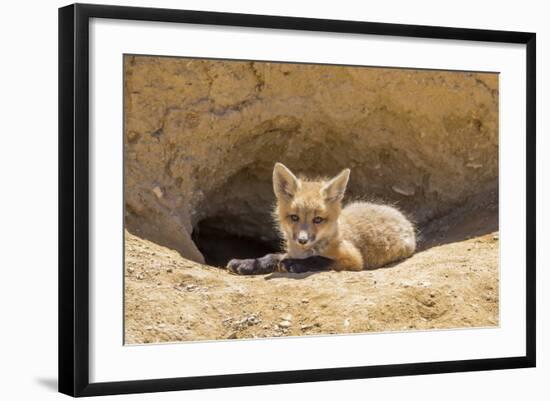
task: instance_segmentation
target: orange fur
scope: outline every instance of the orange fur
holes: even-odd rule
[[[334,260],[333,269],[338,270],[359,270],[381,266],[408,257],[414,253],[416,245],[414,226],[402,213],[392,206],[375,204],[367,202],[354,202],[343,208],[342,202],[351,170],[347,169],[331,180],[324,179],[310,180],[302,177],[298,178],[284,165],[276,163],[273,174],[273,184],[277,201],[274,216],[285,243],[286,253],[285,258],[306,258],[312,256],[323,256]]]

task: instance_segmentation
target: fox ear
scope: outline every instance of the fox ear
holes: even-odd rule
[[[346,169],[326,183],[321,189],[321,194],[327,202],[340,201],[343,199],[349,178],[350,174],[350,169]]]
[[[273,174],[273,185],[275,194],[278,199],[284,199],[288,200],[293,198],[296,192],[300,187],[300,182],[292,172],[285,166],[281,163],[276,163],[274,167]]]

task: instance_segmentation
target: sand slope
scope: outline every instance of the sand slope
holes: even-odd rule
[[[125,301],[126,343],[143,343],[287,336],[442,328],[484,327],[498,325],[499,284],[498,277],[498,232],[457,242],[431,247],[396,265],[372,271],[354,272],[325,272],[310,274],[288,274],[276,273],[265,276],[244,277],[230,274],[220,269],[195,263],[181,257],[179,253],[139,238],[126,231]]]

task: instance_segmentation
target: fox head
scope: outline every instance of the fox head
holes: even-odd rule
[[[312,254],[316,246],[332,239],[338,232],[338,220],[342,207],[342,202],[351,170],[346,169],[332,179],[324,180],[311,180],[296,177],[287,167],[280,163],[276,163],[273,172],[273,186],[277,201],[275,212],[275,217],[279,224],[280,229],[287,242],[289,250],[293,249],[304,255]]]

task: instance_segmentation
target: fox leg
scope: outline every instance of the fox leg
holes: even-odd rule
[[[338,247],[332,255],[326,255],[334,260],[333,269],[339,271],[347,270],[350,271],[359,271],[363,270],[364,266],[364,262],[363,257],[361,253],[357,247],[350,242],[345,240],[340,243]]]
[[[331,265],[333,264],[333,260],[322,256],[312,256],[307,258],[302,259],[292,258],[283,258],[280,262],[279,266],[281,270],[286,272],[293,273],[302,273],[310,271],[321,271],[330,269]]]
[[[314,256],[303,259],[290,258],[286,258],[287,254],[268,254],[263,257],[255,259],[231,259],[227,265],[227,270],[236,274],[245,275],[251,275],[266,274],[278,271],[293,273],[301,273],[309,271],[313,271],[328,270],[333,262],[332,260],[321,256]]]

